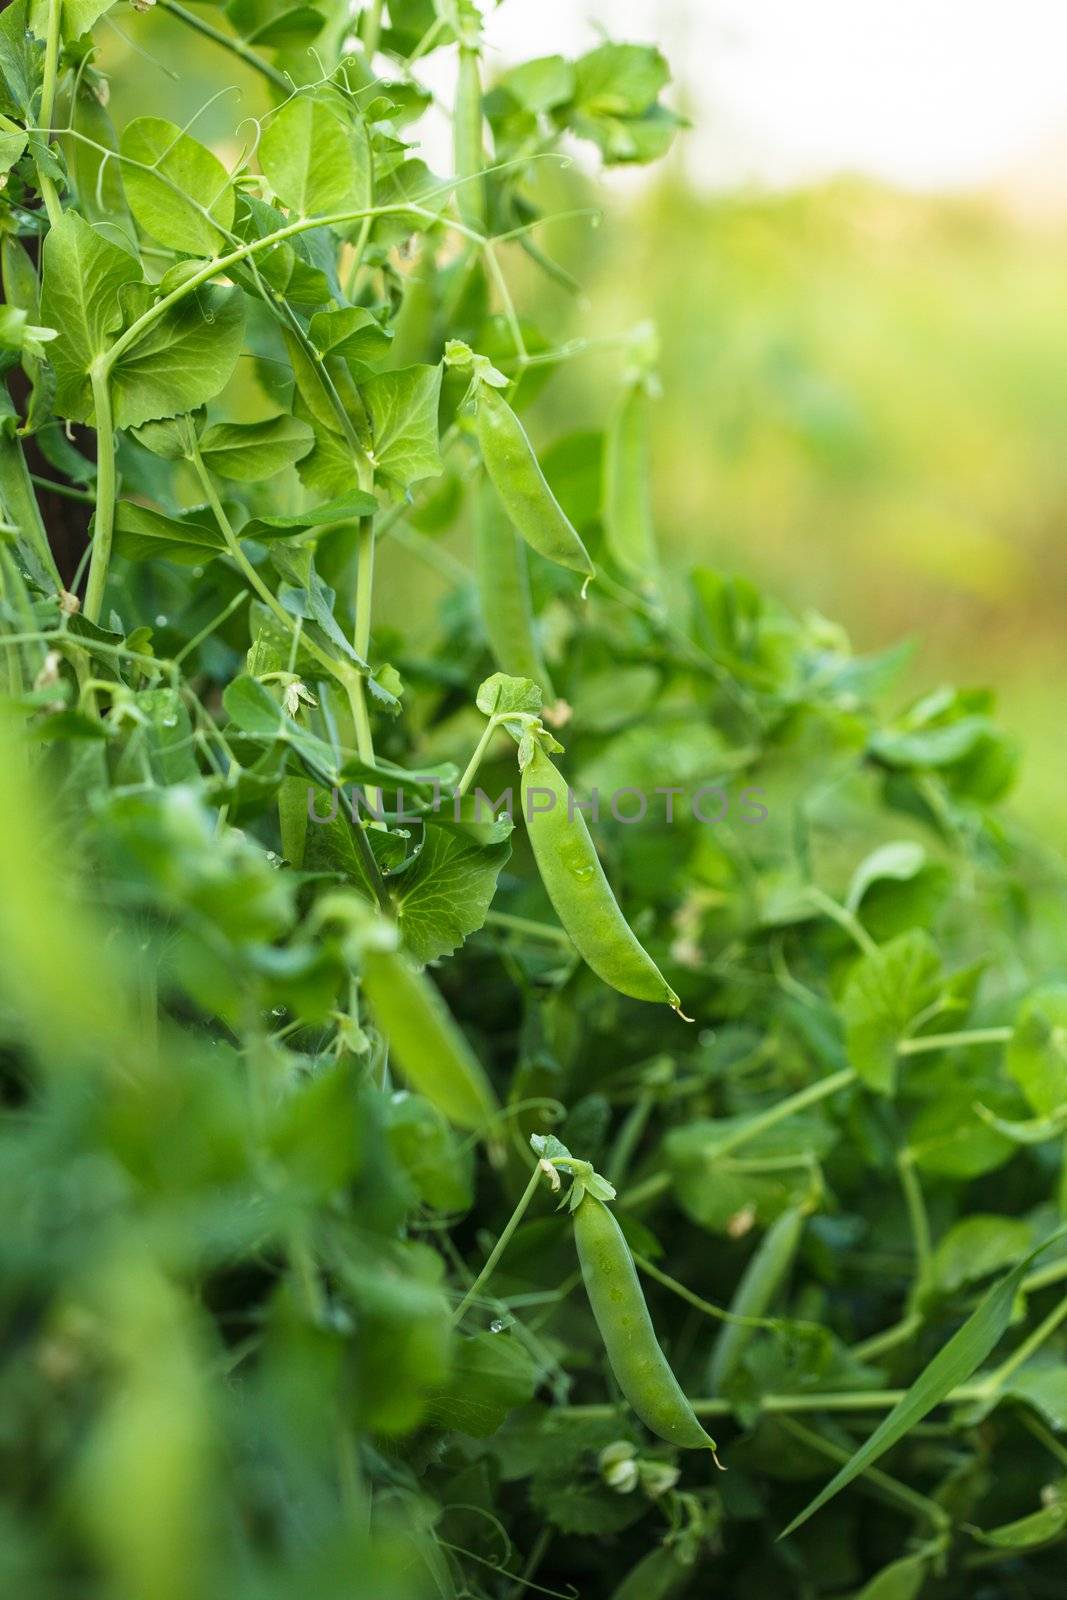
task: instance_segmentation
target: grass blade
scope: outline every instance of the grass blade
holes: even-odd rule
[[[1014,1299],[1024,1276],[1037,1255],[1067,1233],[1062,1227],[1033,1251],[988,1291],[973,1313],[935,1357],[889,1415],[829,1483],[788,1526],[778,1538],[788,1537],[903,1437],[959,1385],[967,1381],[996,1346],[1009,1325]]]

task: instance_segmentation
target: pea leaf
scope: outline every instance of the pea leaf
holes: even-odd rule
[[[125,192],[135,218],[143,230],[168,248],[203,256],[218,254],[234,221],[235,197],[229,174],[212,152],[175,124],[157,117],[138,117],[124,127],[120,142]]]
[[[977,1542],[995,1549],[1010,1550],[1023,1550],[1044,1544],[1058,1537],[1067,1527],[1067,1502],[1058,1500],[1037,1511],[1015,1521],[990,1530],[973,1528],[969,1530]]]
[[[371,363],[383,360],[388,356],[394,335],[393,330],[385,328],[371,312],[361,307],[343,307],[332,311],[317,312],[312,318],[309,327],[309,335],[314,345],[323,355],[332,354],[363,363]]]
[[[876,883],[887,879],[903,882],[911,879],[920,871],[926,861],[926,852],[917,842],[904,840],[891,842],[878,848],[862,862],[853,875],[846,898],[846,907],[855,913],[869,889]]]
[[[262,168],[279,199],[295,214],[302,217],[366,208],[371,204],[371,158],[366,129],[349,115],[343,102],[330,91],[303,92],[286,103],[271,119],[260,144],[259,155]]]
[[[406,946],[418,961],[425,963],[453,953],[470,934],[481,928],[495,893],[498,878],[512,851],[508,841],[485,845],[437,824],[426,822],[422,847],[411,867],[392,884],[398,920]]]
[[[898,1046],[913,1019],[931,1002],[937,992],[941,963],[936,946],[926,930],[911,929],[878,950],[860,957],[847,982],[841,1003],[849,1060],[863,1081],[881,1094],[891,1094],[895,1088]]]
[[[429,1417],[437,1426],[448,1427],[477,1438],[487,1438],[500,1427],[511,1410],[531,1399],[537,1384],[538,1372],[529,1354],[517,1340],[505,1333],[486,1332],[459,1340],[448,1386],[434,1395],[427,1408]]]
[[[285,515],[267,515],[250,518],[241,529],[241,537],[265,542],[273,538],[293,537],[312,528],[325,528],[355,521],[363,517],[373,516],[379,507],[373,496],[359,491],[350,492],[306,511]]]
[[[1056,1432],[1067,1431],[1067,1366],[1061,1364],[1045,1363],[1026,1366],[1011,1379],[1007,1393],[1031,1405]]]
[[[566,103],[574,97],[576,88],[575,68],[560,55],[540,57],[524,63],[505,73],[499,84],[526,110],[536,114]]]
[[[478,687],[476,702],[478,709],[488,716],[508,712],[538,713],[542,706],[542,694],[540,688],[530,680],[512,677],[502,673],[495,673]]]
[[[0,88],[6,88],[9,99],[9,109],[18,113],[27,124],[31,119],[33,100],[40,78],[40,51],[27,34],[28,21],[26,0],[18,0],[0,12]],[[43,8],[46,0],[35,0],[36,5]]]
[[[778,1537],[784,1538],[795,1532],[840,1491],[871,1466],[949,1395],[953,1388],[967,1381],[994,1349],[1011,1322],[1014,1301],[1022,1280],[1036,1256],[1065,1233],[1061,1229],[1016,1264],[1012,1271],[989,1290],[971,1316],[935,1356],[907,1393],[837,1474]]]
[[[113,369],[112,383],[115,426],[127,428],[195,409],[212,399],[228,383],[240,355],[244,326],[243,296],[236,288],[202,287],[164,312],[118,360]]]
[[[971,1215],[954,1224],[940,1241],[934,1254],[932,1268],[937,1285],[948,1293],[954,1293],[968,1284],[1007,1267],[1029,1248],[1032,1238],[1032,1228],[1020,1218],[991,1215]]]
[[[442,375],[441,366],[411,366],[372,377],[360,389],[371,419],[374,463],[379,472],[403,491],[417,481],[439,475],[443,468],[438,446],[439,433],[438,416]]]
[[[928,1565],[927,1558],[920,1553],[903,1557],[881,1570],[860,1592],[855,1600],[916,1600],[926,1579]]]
[[[116,507],[115,526],[115,549],[130,560],[162,558],[186,565],[198,564],[225,551],[225,539],[207,507],[175,517],[128,500],[121,500]]]
[[[62,0],[62,37],[65,42],[73,42],[89,31],[95,23],[113,5],[113,0]],[[48,0],[33,0],[30,10],[30,28],[37,38],[45,40],[48,28],[49,6]]]
[[[255,483],[271,478],[301,458],[311,448],[313,437],[311,427],[298,419],[283,415],[262,422],[249,424],[221,423],[209,426],[201,436],[200,447],[205,463],[212,472],[228,480]]]
[[[1026,1000],[1020,1012],[1006,1055],[1007,1070],[1019,1085],[1035,1113],[1040,1117],[1053,1117],[1067,1106],[1067,986],[1050,986],[1037,991]]]
[[[231,0],[226,7],[226,14],[238,35],[255,48],[299,49],[311,44],[322,30],[325,20],[322,12],[309,5],[292,4],[292,0]]]
[[[4,115],[0,115],[0,176],[6,174],[21,157],[27,147],[28,137],[26,132]]]
[[[44,324],[60,331],[49,352],[57,378],[56,407],[59,414],[76,422],[92,423],[94,411],[89,372],[95,360],[106,352],[122,322],[122,288],[141,281],[141,270],[129,254],[103,237],[76,213],[69,210],[49,232],[44,242],[41,317]]]

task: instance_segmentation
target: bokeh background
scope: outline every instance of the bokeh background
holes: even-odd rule
[[[796,607],[816,609],[844,625],[862,650],[913,640],[906,685],[916,691],[944,680],[995,685],[1003,717],[1025,748],[1016,809],[1052,840],[1062,840],[1067,812],[1067,762],[1061,733],[1067,600],[1067,149],[1067,10],[1055,0],[863,0],[505,0],[488,18],[489,59],[501,66],[537,53],[586,50],[600,35],[661,43],[676,70],[674,103],[693,123],[667,162],[647,173],[610,173],[606,214],[548,228],[545,242],[582,282],[586,299],[565,295],[523,271],[523,299],[536,302],[553,333],[610,333],[652,316],[662,336],[663,397],[656,410],[655,498],[663,546],[677,567],[696,561],[745,573]],[[123,8],[100,31],[119,119],[142,108],[147,77],[160,113],[184,123],[213,94],[238,92],[250,113],[263,107],[260,86],[221,52],[206,52],[170,17]],[[558,375],[542,399],[537,439],[548,443],[559,415],[602,421],[613,367],[608,359],[579,362]],[[385,603],[430,619],[441,582],[398,550],[382,553]],[[567,172],[547,167],[539,184],[549,209],[584,203],[581,161]],[[197,118],[197,136],[216,142],[232,117],[223,101]],[[438,170],[447,170],[447,148],[431,117],[425,155]],[[451,96],[448,61],[427,75],[444,100]]]

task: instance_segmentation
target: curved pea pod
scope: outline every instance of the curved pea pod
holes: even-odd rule
[[[456,198],[461,218],[471,228],[483,233],[486,221],[485,187],[482,175],[485,163],[484,157],[481,76],[478,50],[461,44],[453,123],[453,154],[456,177],[462,180],[456,190]]]
[[[508,675],[528,679],[540,686],[547,701],[552,702],[555,697],[536,637],[526,556],[524,547],[503,513],[492,485],[482,482],[477,493],[476,516],[476,542],[479,594],[484,626],[497,667]]]
[[[629,385],[607,431],[603,473],[603,519],[607,545],[617,565],[645,585],[655,584],[659,566],[651,504],[649,446],[649,395],[646,383],[638,379]]]
[[[685,1582],[692,1574],[693,1569],[682,1564],[668,1546],[662,1545],[644,1557],[613,1592],[611,1600],[669,1600],[679,1592]]]
[[[575,808],[567,785],[547,754],[535,742],[533,754],[523,771],[521,785],[523,815],[541,879],[563,927],[586,963],[602,980],[620,992],[635,999],[665,1003],[680,1012],[680,1000],[627,924],[605,875],[582,814]]]
[[[466,1129],[480,1130],[499,1112],[499,1105],[486,1075],[434,986],[396,950],[371,949],[364,952],[362,974],[363,988],[377,1021],[406,1080],[455,1124]]]
[[[633,1410],[650,1431],[678,1447],[716,1450],[715,1442],[705,1431],[676,1379],[657,1340],[630,1251],[615,1216],[604,1203],[587,1190],[574,1213],[575,1236],[584,1285],[616,1381]]]
[[[482,382],[477,395],[476,428],[485,468],[510,520],[523,539],[546,558],[591,579],[596,573],[586,548],[546,480],[520,420],[498,390]]]
[[[801,1238],[805,1212],[796,1206],[783,1212],[769,1228],[744,1271],[729,1307],[731,1313],[739,1317],[759,1318],[764,1316],[791,1270]],[[739,1322],[723,1325],[718,1337],[709,1367],[709,1380],[712,1394],[720,1393],[737,1371],[742,1356],[755,1330]]]

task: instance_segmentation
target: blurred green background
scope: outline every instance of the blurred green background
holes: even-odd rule
[[[651,316],[661,335],[663,396],[655,411],[655,498],[662,545],[675,568],[699,562],[745,573],[798,609],[816,609],[847,628],[859,650],[875,649],[907,636],[915,645],[905,684],[916,692],[945,680],[995,686],[1003,719],[1024,744],[1016,810],[1056,843],[1067,817],[1067,772],[1059,732],[1067,579],[1067,215],[1013,206],[1011,193],[934,198],[855,179],[787,193],[695,194],[679,151],[638,185],[612,177],[603,226],[580,220],[545,228],[540,238],[583,284],[584,300],[560,292],[513,249],[506,265],[519,281],[519,300],[554,338],[611,334]],[[217,91],[225,98],[197,118],[196,133],[209,142],[232,122],[233,95],[248,114],[267,108],[261,86],[231,56],[204,46],[169,16],[128,11],[101,38],[118,123],[142,108],[147,80],[159,113],[184,123]],[[621,364],[616,355],[580,361],[558,371],[537,406],[532,427],[539,447],[551,444],[566,416],[569,428],[602,423]],[[384,616],[429,618],[445,582],[396,549],[382,552]],[[550,211],[603,200],[604,186],[586,192],[578,171],[545,170],[540,201]],[[446,541],[463,558],[463,531]]]

